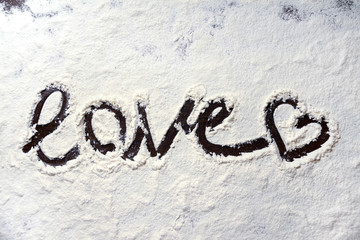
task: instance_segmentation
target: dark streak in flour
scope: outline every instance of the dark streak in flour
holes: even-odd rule
[[[227,5],[230,7],[230,8],[238,5],[237,4],[236,2],[232,2]]]
[[[210,24],[211,28],[210,33],[211,36],[214,36],[214,32],[216,29],[220,30],[224,28],[225,23],[225,19],[226,17],[224,13],[227,7],[231,8],[237,4],[233,2],[228,5],[224,6],[220,6],[215,8],[211,8],[209,9],[212,13],[213,14],[211,18],[212,20]]]
[[[22,75],[24,66],[23,65],[22,63],[21,63],[17,70],[16,70],[14,75],[16,76],[14,77],[20,77]]]
[[[122,7],[123,3],[122,1],[116,0],[111,0],[110,3],[110,8],[118,8]]]
[[[22,11],[26,10],[28,8],[25,4],[25,0],[0,0],[0,2],[3,6],[3,11],[5,11],[7,13],[11,13],[11,12],[14,8],[18,9]]]
[[[326,8],[322,8],[316,11],[311,11],[301,10],[296,7],[292,5],[283,5],[281,10],[278,16],[285,21],[294,20],[298,22],[309,19],[311,15],[312,16],[322,16],[326,17],[326,23],[335,29],[341,27],[341,20],[340,16],[354,17],[354,15],[358,15],[358,11],[355,8],[354,1],[350,0],[336,0],[331,6]]]
[[[337,0],[336,3],[336,7],[341,9],[344,10],[351,10],[353,5],[354,5],[354,2],[351,0]]]
[[[58,11],[54,11],[46,13],[34,13],[30,8],[30,7],[25,4],[26,0],[0,0],[0,3],[3,7],[3,12],[7,14],[12,14],[14,9],[17,9],[23,12],[29,12],[33,18],[37,18],[48,17],[50,18],[54,16],[58,15],[59,12]],[[67,4],[63,10],[67,12],[71,12],[74,10],[68,5]]]
[[[280,16],[283,20],[287,21],[292,19],[298,21],[302,21],[303,19],[303,14],[300,14],[299,10],[295,7],[291,5],[286,5],[282,7],[282,13],[281,11]]]
[[[193,42],[193,30],[189,30],[187,34],[183,35],[175,40],[174,43],[178,44],[177,45],[176,50],[181,58],[184,60],[188,55],[188,49],[189,49]]]

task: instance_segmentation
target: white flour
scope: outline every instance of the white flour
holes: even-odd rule
[[[0,11],[0,95],[2,99],[0,123],[0,239],[316,239],[356,239],[360,237],[359,145],[360,63],[360,1],[327,1],[319,2],[297,1],[284,2],[220,1],[174,1],[167,3],[136,1],[80,1],[76,3],[63,1],[29,1],[17,6]],[[227,112],[233,109],[230,115],[212,131],[208,127],[205,134],[210,142],[229,146],[260,137],[270,142],[268,147],[238,156],[206,154],[196,135],[196,128],[186,135],[179,124],[175,126],[179,131],[166,155],[151,157],[144,140],[133,162],[122,158],[134,139],[137,127],[148,133],[139,116],[137,102],[145,107],[154,145],[158,146],[187,99],[196,101],[188,120],[193,125],[209,105],[208,101],[226,99]],[[68,115],[56,130],[39,144],[45,154],[53,158],[62,156],[77,144],[81,155],[63,165],[54,167],[39,160],[36,146],[26,153],[21,150],[37,129],[31,126],[34,109],[40,100],[39,93],[52,83],[70,94]],[[291,94],[299,100],[296,110],[289,105],[281,105],[275,112],[275,123],[288,150],[296,149],[316,138],[321,132],[320,124],[314,123],[299,129],[295,129],[296,119],[306,114],[320,121],[323,116],[327,121],[330,137],[320,148],[290,163],[281,159],[279,150],[266,126],[264,109],[269,102]],[[92,127],[101,144],[113,143],[116,150],[101,154],[86,139],[84,116],[93,106],[98,107],[104,101],[121,110],[126,119],[126,137],[124,143],[119,140],[121,128],[113,113],[102,109],[93,113]],[[57,91],[48,98],[41,112],[39,124],[49,123],[58,114],[62,99]]]

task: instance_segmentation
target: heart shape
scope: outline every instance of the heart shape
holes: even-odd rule
[[[307,155],[309,153],[321,148],[324,143],[328,141],[330,137],[329,130],[328,122],[325,117],[317,118],[313,116],[308,113],[304,113],[299,107],[299,104],[297,98],[289,93],[275,96],[267,105],[265,109],[265,124],[270,136],[275,143],[278,149],[281,158],[288,162],[293,162],[295,158],[300,158]],[[295,127],[299,129],[304,127],[312,123],[319,124],[321,128],[320,133],[316,138],[307,143],[302,146],[289,150],[285,144],[275,123],[274,116],[275,111],[279,106],[284,104],[287,104],[292,106],[295,110],[299,110],[303,115],[297,117],[296,120]]]

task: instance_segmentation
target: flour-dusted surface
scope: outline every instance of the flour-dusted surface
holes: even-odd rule
[[[0,239],[360,239],[360,158],[359,138],[360,106],[360,1],[288,1],[284,2],[220,1],[174,1],[161,3],[141,1],[0,1],[4,9],[0,13],[0,95],[2,99],[0,122]],[[128,141],[133,137],[137,122],[136,101],[144,102],[155,145],[159,143],[187,97],[208,100],[224,97],[234,106],[233,115],[207,135],[214,143],[231,144],[267,135],[264,123],[264,107],[272,94],[290,90],[296,93],[303,104],[301,110],[324,114],[332,121],[332,142],[291,168],[282,162],[273,143],[267,149],[237,157],[209,156],[200,148],[194,135],[180,132],[164,158],[150,158],[144,143],[134,162],[122,160],[120,153],[130,141],[123,146],[118,141],[119,126],[112,114],[104,110],[94,113],[93,123],[96,134],[105,143],[114,142],[118,150],[104,155],[91,148],[84,135],[83,117],[90,105],[105,99],[121,109],[127,117]],[[44,139],[40,147],[51,157],[61,156],[77,143],[81,148],[81,155],[64,166],[51,167],[38,160],[34,150],[23,154],[22,147],[33,134],[30,124],[33,109],[39,98],[39,92],[52,83],[64,86],[70,94],[69,115],[55,132]],[[284,105],[275,116],[279,130],[288,146],[295,146],[313,138],[319,130],[317,125],[295,131],[293,127],[296,111]],[[46,102],[40,122],[47,123],[56,114],[61,96],[54,94]],[[190,120],[195,120],[205,102],[200,102]]]

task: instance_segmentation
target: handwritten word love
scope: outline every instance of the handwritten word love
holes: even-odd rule
[[[137,104],[137,109],[139,121],[135,129],[134,137],[128,148],[123,152],[122,157],[124,160],[128,159],[133,161],[134,157],[138,154],[143,140],[151,157],[157,156],[160,158],[168,152],[176,136],[182,130],[186,135],[194,131],[199,144],[206,154],[212,155],[233,156],[239,156],[245,153],[249,153],[263,149],[267,147],[272,143],[276,145],[280,156],[284,161],[291,162],[308,154],[320,148],[330,138],[328,123],[324,116],[319,119],[307,113],[302,113],[302,116],[297,117],[295,127],[301,128],[312,123],[320,125],[321,129],[319,134],[316,138],[305,144],[294,149],[288,150],[275,124],[274,115],[275,110],[281,105],[286,104],[291,106],[295,109],[299,109],[298,104],[298,100],[293,96],[288,95],[281,97],[277,97],[268,102],[264,109],[265,115],[265,126],[269,134],[270,138],[261,137],[231,145],[226,145],[216,144],[209,141],[206,135],[206,129],[212,129],[221,124],[233,111],[233,107],[228,107],[224,98],[208,101],[207,106],[203,108],[194,124],[188,124],[188,118],[193,112],[197,101],[191,97],[187,97],[184,103],[175,119],[171,124],[157,147],[155,146],[147,118],[146,105],[139,102]],[[39,159],[47,164],[54,166],[64,165],[69,161],[77,158],[80,154],[80,146],[77,144],[61,157],[53,158],[48,157],[42,150],[40,144],[44,138],[56,130],[68,115],[70,94],[63,88],[51,85],[40,92],[40,100],[35,106],[30,124],[34,132],[33,136],[29,139],[22,149],[24,153],[29,152],[32,148],[36,148],[36,153]],[[115,151],[116,147],[114,143],[102,144],[95,134],[92,124],[93,114],[99,110],[106,110],[113,113],[120,127],[119,140],[124,144],[127,132],[126,122],[126,118],[122,111],[107,101],[103,101],[98,105],[91,105],[84,114],[84,126],[85,138],[90,144],[94,150],[104,154]],[[39,124],[39,119],[44,105],[49,96],[56,92],[60,92],[62,100],[59,112],[48,124]]]

